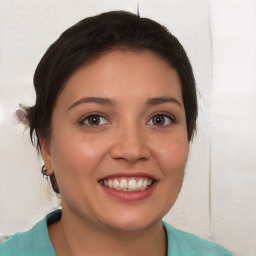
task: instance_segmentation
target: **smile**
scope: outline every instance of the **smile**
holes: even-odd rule
[[[100,180],[99,183],[111,189],[121,191],[141,191],[145,190],[149,188],[153,185],[154,181],[153,179],[144,177],[119,177],[117,178],[111,178]]]

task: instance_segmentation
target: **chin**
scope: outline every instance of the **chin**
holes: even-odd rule
[[[163,216],[156,215],[154,216],[146,214],[141,214],[128,213],[120,215],[116,216],[117,215],[112,215],[111,219],[105,220],[102,222],[110,228],[115,230],[131,232],[129,231],[141,231],[146,230],[155,225],[157,225],[157,223],[161,223],[162,218]]]

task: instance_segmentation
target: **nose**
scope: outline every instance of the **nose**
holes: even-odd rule
[[[115,135],[115,136],[110,152],[111,157],[115,159],[120,159],[125,160],[129,162],[134,163],[141,160],[148,160],[150,157],[150,149],[148,144],[147,137],[145,134],[145,131],[143,131],[136,126],[132,126],[134,127],[126,127],[120,128],[120,129]]]

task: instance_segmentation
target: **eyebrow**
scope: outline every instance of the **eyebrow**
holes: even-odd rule
[[[147,105],[152,106],[161,104],[170,102],[173,103],[177,104],[181,109],[183,109],[182,106],[182,105],[176,98],[172,97],[158,97],[156,98],[152,98],[147,101]]]
[[[114,102],[107,98],[95,97],[84,97],[80,99],[72,104],[68,109],[68,110],[72,109],[81,104],[86,103],[96,103],[102,105],[106,105],[113,106],[115,105]]]
[[[96,97],[84,97],[80,99],[72,104],[68,109],[68,110],[72,109],[81,104],[88,103],[96,103],[102,105],[115,106],[115,103],[108,98]],[[152,98],[147,101],[147,105],[150,106],[159,105],[165,103],[171,102],[177,104],[182,110],[182,105],[176,98],[172,97],[158,97],[156,98]]]

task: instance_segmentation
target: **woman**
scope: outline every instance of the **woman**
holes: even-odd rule
[[[196,128],[197,106],[195,83],[191,66],[184,50],[176,38],[156,22],[122,11],[107,13],[84,19],[63,33],[60,37],[47,51],[37,67],[34,78],[36,97],[35,106],[27,109],[31,139],[41,153],[45,164],[42,168],[43,174],[49,176],[54,191],[61,196],[62,210],[54,211],[27,232],[15,235],[0,247],[0,255],[166,255],[205,255],[231,255],[228,251],[217,245],[176,229],[163,222],[162,218],[172,207],[181,189],[190,141],[193,137]]]

